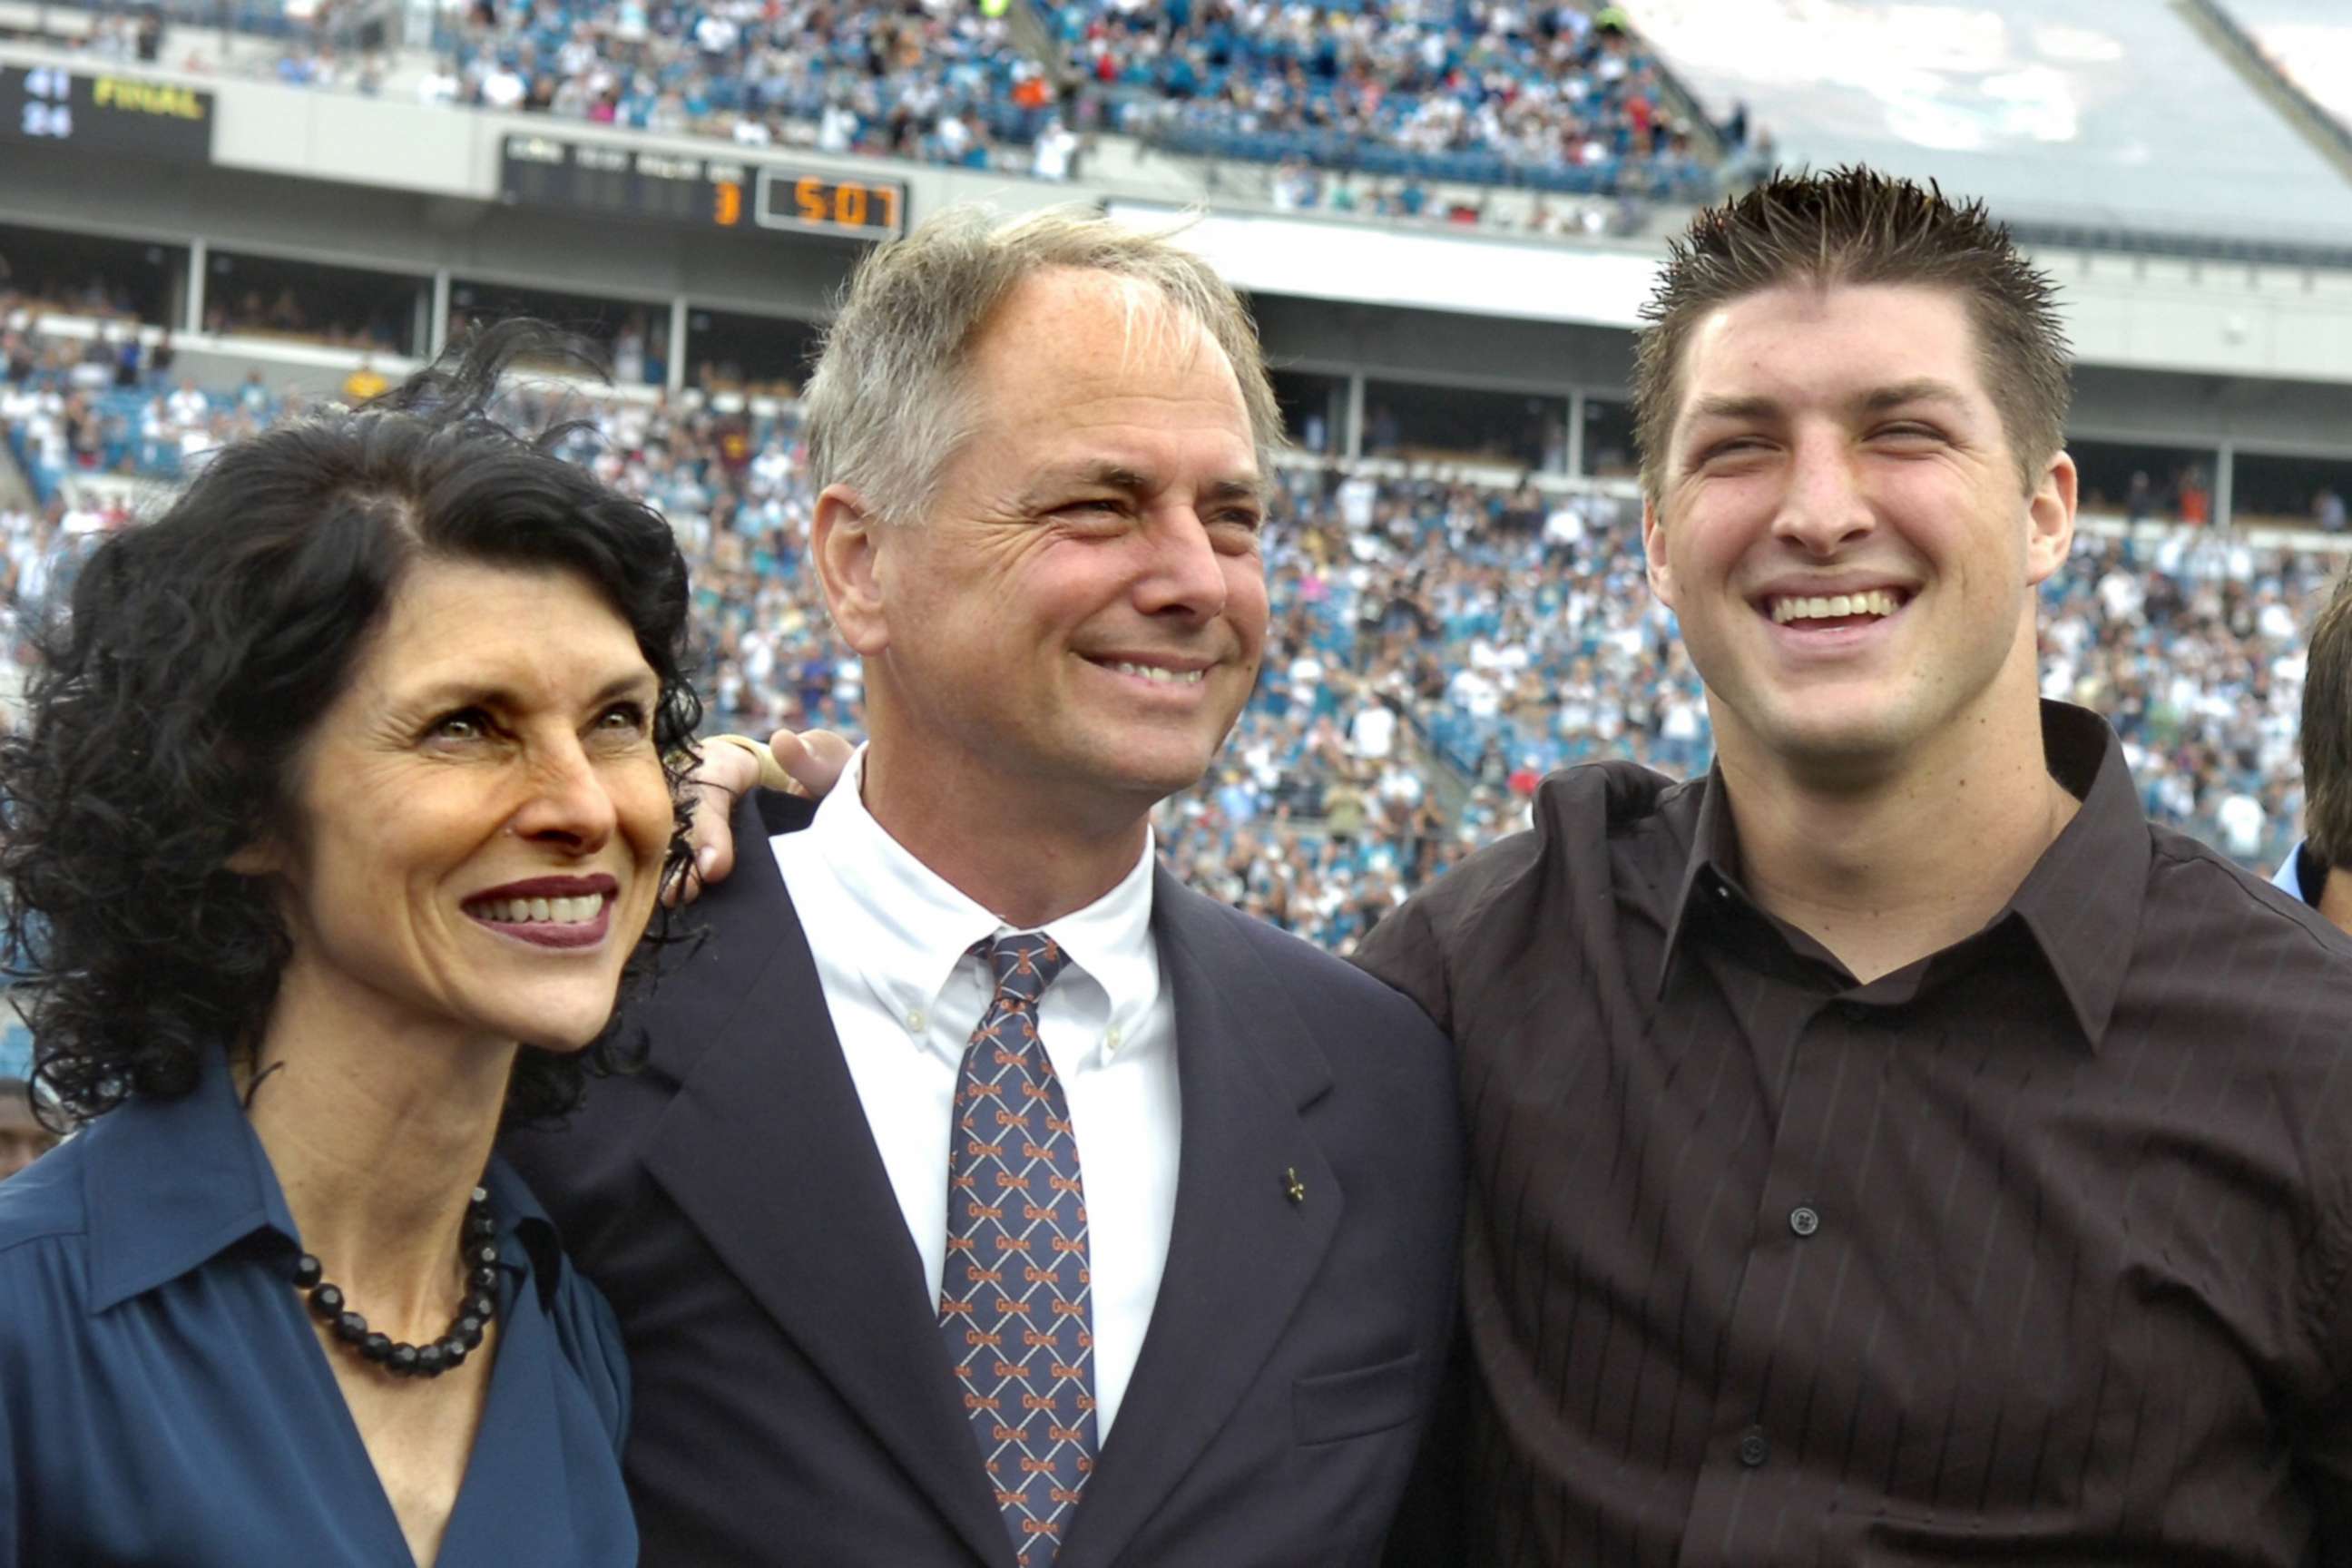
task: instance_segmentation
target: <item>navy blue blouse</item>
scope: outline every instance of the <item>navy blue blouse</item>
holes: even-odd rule
[[[296,1229],[277,1179],[222,1070],[214,1068],[184,1099],[126,1104],[0,1186],[0,1566],[290,1564],[407,1568],[409,1549],[284,1263]],[[637,1542],[618,1462],[629,1402],[622,1341],[609,1305],[563,1261],[550,1223],[516,1174],[494,1161],[487,1184],[501,1225],[502,1309],[484,1416],[438,1559],[439,1568],[602,1568],[635,1563]]]

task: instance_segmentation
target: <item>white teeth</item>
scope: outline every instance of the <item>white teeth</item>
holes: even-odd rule
[[[1861,594],[1822,596],[1779,596],[1770,603],[1771,616],[1776,624],[1786,624],[1793,620],[1837,618],[1855,615],[1867,615],[1882,617],[1893,615],[1902,605],[1894,590],[1875,590]]]
[[[488,900],[478,907],[482,917],[494,922],[514,924],[537,922],[575,924],[591,922],[599,916],[604,902],[602,896],[593,894],[572,898]]]
[[[1179,671],[1123,661],[1112,662],[1108,667],[1119,672],[1139,677],[1161,684],[1198,684],[1205,672],[1198,670]]]

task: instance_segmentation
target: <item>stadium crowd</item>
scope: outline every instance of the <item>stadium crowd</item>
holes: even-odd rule
[[[1387,908],[1491,837],[1519,825],[1544,773],[1583,759],[1626,755],[1677,775],[1705,767],[1712,749],[1703,694],[1667,616],[1644,589],[1634,502],[1617,495],[1374,475],[1326,465],[1288,468],[1266,559],[1275,612],[1264,674],[1250,708],[1209,779],[1161,808],[1162,851],[1196,886],[1341,952]],[[2328,552],[2256,550],[2233,534],[2179,531],[2154,548],[2086,534],[2046,599],[2043,689],[2105,711],[2121,732],[2149,811],[2267,870],[2296,837],[2302,806],[2294,744],[2303,678],[2299,642],[2337,559]],[[572,399],[588,423],[576,456],[669,516],[695,568],[711,726],[761,736],[779,726],[861,728],[861,668],[832,638],[803,552],[810,503],[796,414],[643,399]],[[36,489],[35,506],[0,509],[0,614],[13,618],[53,591],[80,540],[132,521],[123,490],[69,484],[77,474],[181,475],[218,443],[301,409],[258,379],[218,390],[150,374],[127,386],[83,344],[47,338],[0,301],[0,427]]]
[[[447,66],[422,86],[426,99],[554,115],[648,131],[718,135],[749,145],[810,138],[825,151],[870,153],[982,168],[1021,168],[1051,176],[1056,150],[1066,155],[1069,132],[1052,113],[1059,97],[1041,65],[1013,46],[1004,16],[963,3],[895,6],[835,6],[814,0],[671,5],[617,0],[578,5],[534,5],[477,0],[438,37]]]
[[[1023,51],[1001,0],[903,0],[892,6],[841,6],[816,0],[455,0],[441,8],[429,68],[413,76],[423,100],[528,112],[657,132],[709,135],[750,146],[789,143],[1062,179],[1074,176],[1095,131],[1125,132],[1165,150],[1276,167],[1272,193],[1284,205],[1514,226],[1544,232],[1590,232],[1612,209],[1561,201],[1696,195],[1712,186],[1713,140],[1741,161],[1750,137],[1744,110],[1704,139],[1676,108],[1658,65],[1621,7],[1579,0],[1429,0],[1277,5],[1269,0],[1070,0],[1036,6],[1050,61]],[[317,6],[309,24],[181,5],[100,22],[82,42],[96,54],[200,66],[160,37],[164,15],[193,30],[228,16],[276,36],[267,68],[285,83],[376,94],[398,75],[387,52],[356,46],[336,6]],[[1464,188],[1525,185],[1548,196],[1539,205],[1491,205]]]
[[[1590,10],[1566,0],[1529,7],[1502,0],[1402,0],[1390,5],[1276,5],[1258,0],[1066,0],[1056,14],[1073,67],[1116,95],[1115,125],[1166,146],[1233,157],[1476,184],[1528,184],[1546,190],[1603,193],[1696,188],[1705,174],[1687,127],[1670,111],[1659,68],[1618,6]]]
[[[1668,110],[1657,67],[1618,7],[1591,12],[1569,0],[1532,8],[1499,0],[1400,0],[1389,5],[1279,5],[1255,0],[1070,0],[1051,13],[1063,55],[1052,73],[1014,47],[1003,7],[941,0],[888,7],[835,7],[812,0],[650,6],[628,0],[577,7],[477,0],[446,37],[451,67],[427,84],[428,96],[655,130],[703,132],[756,144],[792,138],[789,122],[815,125],[817,145],[989,167],[1021,166],[1050,177],[1066,174],[1077,130],[1100,124],[1177,149],[1265,163],[1290,160],[1423,181],[1448,180],[1598,192],[1689,187],[1702,173],[1689,133]]]

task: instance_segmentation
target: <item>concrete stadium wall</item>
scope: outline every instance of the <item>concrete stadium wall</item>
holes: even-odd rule
[[[2341,381],[2352,377],[2352,270],[2189,261],[2154,256],[2082,252],[2043,252],[2037,257],[2059,280],[2067,324],[2080,360],[2089,364],[2287,380]]]
[[[193,169],[128,160],[70,148],[10,159],[0,184],[0,223],[281,255],[421,277],[445,271],[457,277],[657,301],[685,295],[697,302],[804,319],[818,319],[861,248],[855,243],[802,236],[749,238],[645,224],[627,226],[579,219],[559,212],[220,168]]]

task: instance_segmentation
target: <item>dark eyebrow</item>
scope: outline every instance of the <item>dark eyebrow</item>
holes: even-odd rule
[[[648,668],[616,677],[606,684],[591,700],[590,705],[599,707],[619,699],[644,694],[649,690],[658,696],[660,683],[658,675]]]
[[[1779,414],[1780,406],[1777,401],[1762,395],[1738,397],[1717,395],[1700,398],[1690,406],[1690,416],[1693,420],[1711,418],[1733,421],[1743,421],[1767,418]]]
[[[1153,487],[1151,477],[1117,463],[1091,463],[1045,470],[1036,478],[1024,497],[1024,510],[1045,505],[1057,492],[1076,488],[1108,489],[1132,496],[1146,493]]]
[[[409,700],[419,709],[436,712],[469,706],[512,708],[519,702],[513,690],[500,684],[450,680],[436,683],[411,695]],[[658,678],[648,668],[615,676],[590,699],[588,706],[600,708],[619,699],[641,695],[658,687]]]
[[[1874,414],[1917,403],[1931,402],[1963,408],[1969,404],[1965,393],[1950,384],[1933,377],[1923,377],[1870,389],[1853,399],[1849,405],[1859,413]],[[1697,399],[1689,408],[1692,420],[1709,418],[1737,422],[1771,419],[1782,413],[1780,402],[1767,395],[1713,396]]]
[[[1964,393],[1952,384],[1932,377],[1922,377],[1873,390],[1856,400],[1856,406],[1864,413],[1882,413],[1902,405],[1925,402],[1946,404],[1957,407],[1966,407],[1968,400]]]

